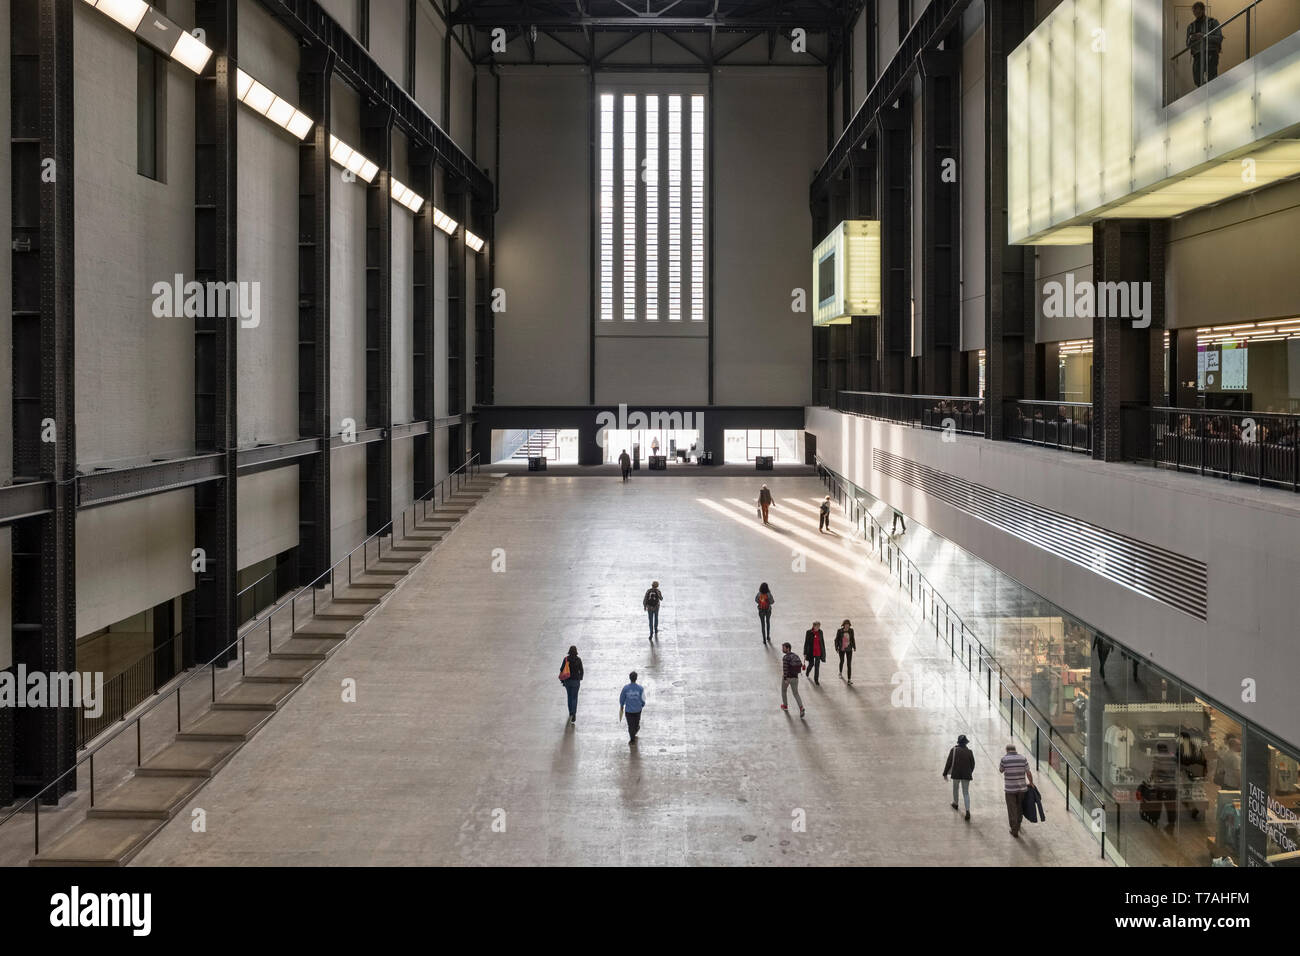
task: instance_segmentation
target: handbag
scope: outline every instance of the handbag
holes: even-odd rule
[[[569,660],[566,656],[564,660],[559,676],[559,681],[564,681],[570,679],[571,674]]]

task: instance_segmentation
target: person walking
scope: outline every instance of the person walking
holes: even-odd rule
[[[645,698],[645,689],[637,683],[638,674],[635,670],[629,673],[629,682],[621,691],[619,700],[620,706],[619,718],[621,722],[626,715],[627,726],[629,737],[629,745],[635,744],[640,727],[641,714],[644,708]]]
[[[954,811],[959,810],[958,801],[959,788],[964,799],[966,821],[970,821],[970,800],[969,789],[975,763],[973,753],[968,747],[968,738],[963,734],[958,737],[956,745],[950,750],[943,771],[944,780],[952,779],[952,801],[951,806]]]
[[[854,631],[849,619],[845,619],[837,632],[835,639],[835,649],[839,657],[839,676],[844,678],[845,665],[847,664],[848,671],[847,676],[847,683],[852,685],[852,656],[856,648]]]
[[[631,469],[631,460],[626,449],[619,456],[618,461],[620,466],[623,482],[627,482],[629,478]]]
[[[902,513],[895,508],[893,512],[890,535],[893,536],[899,533],[898,529],[900,524],[902,525],[902,533],[906,532],[906,526],[905,519]]]
[[[570,647],[566,656],[563,660],[559,675],[559,679],[565,688],[567,695],[570,724],[576,724],[576,710],[580,685],[584,675],[583,664],[578,654],[576,645]]]
[[[657,637],[659,608],[664,599],[662,593],[659,589],[659,582],[655,580],[646,592],[643,601],[643,609],[647,612],[649,627],[649,639],[652,643]]]
[[[828,494],[820,505],[819,516],[819,533],[826,531],[830,531],[830,521],[831,499]]]
[[[760,515],[765,525],[769,524],[769,509],[774,504],[774,500],[769,488],[766,484],[762,484],[758,498],[758,504]]]
[[[803,668],[799,657],[792,652],[792,646],[788,641],[782,644],[782,677],[781,694],[782,700],[781,707],[782,711],[788,711],[787,690],[793,692],[794,697],[799,706],[799,715],[802,719],[805,715],[805,709],[798,690],[798,682],[800,674]]]
[[[826,659],[824,635],[820,627],[820,621],[814,621],[812,627],[805,633],[804,657],[807,662],[807,670],[814,683],[819,686],[820,663]]]
[[[1014,838],[1018,838],[1023,817],[1023,808],[1022,803],[1025,793],[1033,782],[1033,778],[1028,759],[1018,753],[1014,744],[1007,744],[1006,751],[999,763],[999,772],[1004,776],[1004,787],[1010,832]]]
[[[764,645],[770,645],[770,621],[774,599],[767,583],[762,581],[755,597],[760,623],[760,629]]]

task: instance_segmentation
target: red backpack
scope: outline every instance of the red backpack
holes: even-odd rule
[[[771,597],[770,593],[760,593],[758,597],[758,604],[759,610],[764,611],[769,609],[771,604]]]

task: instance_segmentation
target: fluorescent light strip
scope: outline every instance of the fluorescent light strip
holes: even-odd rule
[[[330,158],[338,165],[352,172],[363,179],[368,183],[372,182],[377,171],[377,165],[352,148],[331,133],[330,138]]]
[[[304,139],[314,124],[312,119],[304,114],[287,101],[241,70],[237,70],[236,85],[237,99],[245,105],[283,128],[300,140]]]
[[[465,242],[474,252],[480,252],[484,245],[484,240],[467,230],[465,232]]]
[[[424,203],[424,199],[399,181],[391,178],[391,197],[414,213],[418,213]]]
[[[200,74],[211,58],[213,52],[192,34],[182,29],[171,20],[143,0],[85,0],[88,4],[133,33],[138,33],[141,24],[147,15],[151,17],[151,24],[161,33],[147,32],[138,35],[151,45],[196,74]],[[160,34],[164,37],[175,35],[176,39],[169,48],[161,46]]]
[[[444,212],[434,206],[433,211],[434,222],[436,226],[449,236],[454,234],[459,224]]]

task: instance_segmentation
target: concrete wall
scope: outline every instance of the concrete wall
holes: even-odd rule
[[[321,0],[321,5],[325,12],[355,37],[358,33],[359,19],[359,5],[358,0]]]
[[[590,243],[592,191],[588,173],[588,77],[580,69],[549,69],[501,68],[502,145],[499,180],[500,208],[496,221],[496,284],[505,290],[508,310],[496,318],[496,400],[498,404],[585,404],[589,400],[588,381],[590,293]]]
[[[730,68],[717,70],[714,81],[714,349],[715,403],[804,405],[809,399],[811,352],[808,314],[791,312],[792,289],[809,287],[811,226],[807,186],[824,156],[825,109],[817,109],[825,95],[824,73],[819,69],[778,68]]]
[[[402,88],[406,87],[407,39],[407,3],[403,0],[379,0],[370,4],[370,35],[369,52],[383,70]]]
[[[831,467],[932,530],[989,562],[1036,592],[1289,741],[1300,741],[1300,710],[1296,709],[1294,689],[1300,679],[1300,661],[1294,653],[1294,583],[1300,571],[1295,541],[1300,539],[1300,503],[1290,494],[1123,464],[1107,464],[1074,455],[963,436],[953,443],[943,443],[939,434],[812,408],[808,410],[807,430],[816,435],[818,453]],[[1208,618],[1204,622],[1114,583],[1085,568],[1027,544],[904,483],[884,477],[871,468],[874,447],[1205,563],[1208,567]],[[1242,702],[1242,680],[1257,680],[1257,702]]]
[[[245,107],[237,108],[238,163],[238,201],[237,275],[240,280],[259,284],[260,322],[256,327],[239,329],[237,339],[238,377],[238,442],[240,446],[295,440],[298,436],[297,381],[298,345],[298,205],[297,190],[299,143],[295,137]],[[293,101],[297,100],[298,45],[296,39],[253,0],[242,0],[239,6],[239,41],[240,67],[274,91]]]
[[[113,21],[81,2],[74,12],[75,59],[73,101],[76,154],[75,260],[76,362],[78,385],[75,405],[79,465],[119,459],[181,455],[193,448],[193,322],[182,317],[153,317],[153,283],[172,282],[175,273],[191,278],[194,268],[194,75],[176,63],[167,65],[164,183],[148,179],[137,172],[136,120],[137,84],[137,41]],[[168,14],[182,25],[192,25],[192,3],[171,3]]]
[[[415,88],[413,95],[417,102],[442,128],[446,129],[446,119],[442,114],[443,59],[444,25],[440,15],[429,0],[418,0],[416,24],[417,37],[416,50]]]
[[[76,633],[79,638],[194,588],[191,553],[194,540],[194,515],[193,490],[184,489],[78,512],[76,523]]]
[[[237,568],[241,570],[296,546],[299,542],[298,510],[299,502],[298,468],[285,467],[238,478],[237,503],[238,537],[237,550]]]

